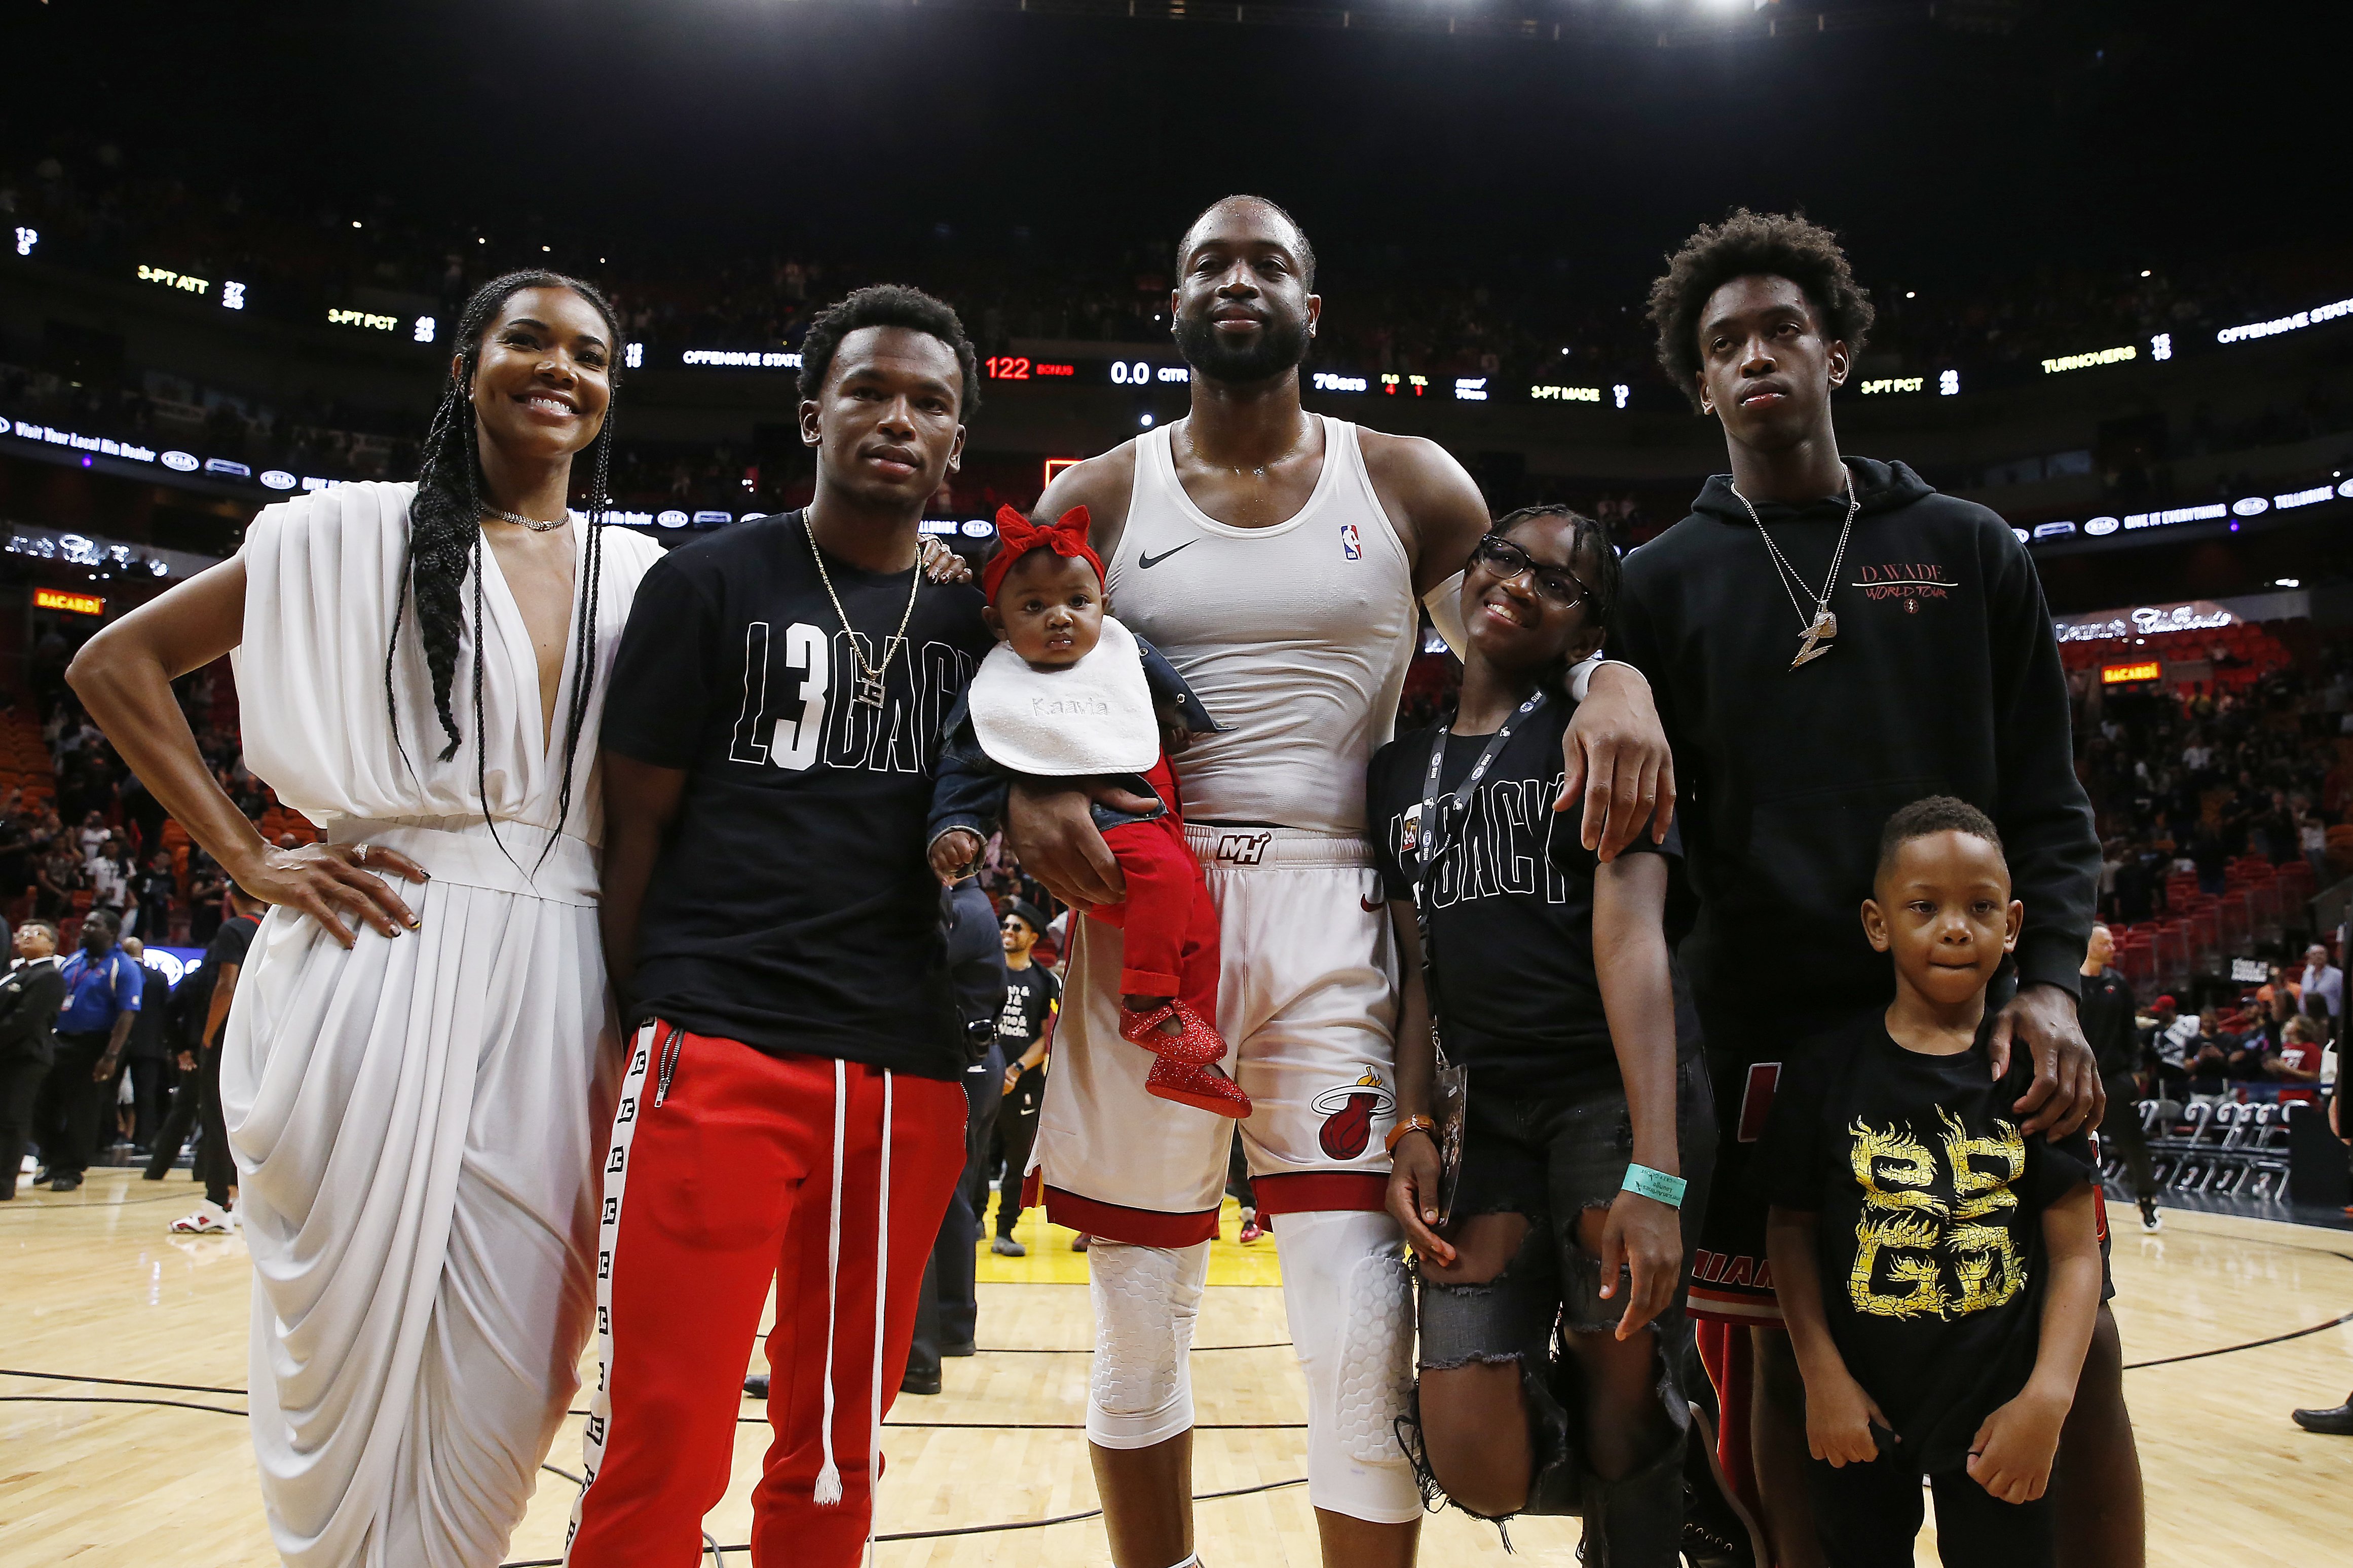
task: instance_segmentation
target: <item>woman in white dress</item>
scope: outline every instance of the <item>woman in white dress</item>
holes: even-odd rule
[[[638,583],[659,548],[567,509],[575,457],[595,446],[591,515],[605,508],[617,318],[595,289],[552,273],[518,273],[487,285],[468,305],[416,484],[349,484],[264,509],[237,555],[105,628],[76,658],[68,679],[133,771],[241,887],[272,905],[244,969],[223,1047],[221,1091],[256,1279],[249,1370],[251,1421],[269,1520],[284,1562],[305,1568],[485,1568],[500,1561],[572,1394],[592,1312],[597,1177],[620,1061],[597,933],[597,729],[604,681]],[[269,847],[208,773],[169,681],[233,651],[248,765],[325,832],[326,843],[288,852]]]

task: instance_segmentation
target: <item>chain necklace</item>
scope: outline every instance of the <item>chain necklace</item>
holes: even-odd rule
[[[1820,594],[1807,593],[1814,601],[1814,611],[1810,618],[1799,597],[1799,590],[1808,588],[1803,579],[1773,542],[1753,505],[1736,485],[1730,487],[1747,510],[1767,548],[1780,580],[1802,625],[1799,648],[1789,668],[1793,670],[1828,652],[1838,630],[1838,621],[1828,606],[1859,508],[1851,470],[1846,470],[1847,515],[1830,570]]]
[[[853,703],[881,710],[885,706],[885,675],[902,642],[923,576],[920,563],[913,573],[907,603],[897,632],[886,639],[881,662],[869,665],[851,623],[834,587],[814,533],[813,524],[803,512],[804,526],[821,580],[840,620],[860,673]]]
[[[569,515],[554,521],[542,521],[494,507],[485,507],[485,511],[491,517],[519,525],[533,532],[545,532],[563,526],[569,521]]]

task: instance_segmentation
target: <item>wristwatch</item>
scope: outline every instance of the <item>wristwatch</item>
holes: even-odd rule
[[[1400,1140],[1417,1131],[1427,1132],[1435,1140],[1437,1128],[1433,1120],[1426,1115],[1416,1114],[1398,1121],[1386,1137],[1385,1150],[1392,1155]]]

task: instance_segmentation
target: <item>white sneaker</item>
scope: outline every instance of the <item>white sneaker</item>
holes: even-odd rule
[[[237,1227],[236,1215],[206,1199],[194,1213],[172,1222],[169,1227],[171,1235],[226,1235],[233,1233]]]
[[[27,1154],[23,1157],[20,1165],[20,1175],[28,1177],[37,1173],[40,1168],[37,1156]]]

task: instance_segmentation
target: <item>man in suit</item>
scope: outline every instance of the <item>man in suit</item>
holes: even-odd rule
[[[58,932],[47,921],[31,921],[19,927],[14,935],[19,960],[0,982],[0,1201],[14,1200],[37,1091],[54,1059],[53,1026],[65,998],[65,984],[54,959]]]

